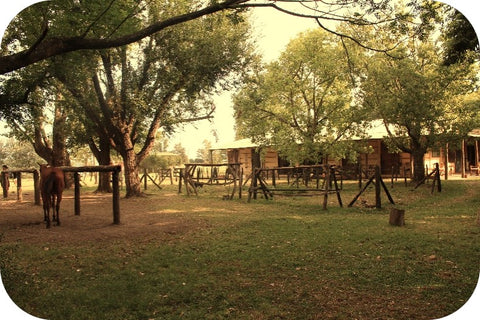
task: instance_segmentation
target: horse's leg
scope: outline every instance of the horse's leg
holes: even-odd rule
[[[50,223],[50,208],[49,204],[47,204],[46,209],[46,217],[45,215],[46,223],[46,228],[50,228],[51,224]]]
[[[51,199],[52,215],[52,220],[53,222],[57,221],[57,216],[55,210],[55,196],[52,192]]]
[[[62,199],[62,195],[60,194],[58,194],[57,197],[56,209],[57,219],[57,226],[60,226],[60,222],[59,213],[60,203]]]
[[[44,202],[46,201],[43,201],[43,205],[44,217],[44,222],[48,221],[47,220],[47,215],[48,205]]]

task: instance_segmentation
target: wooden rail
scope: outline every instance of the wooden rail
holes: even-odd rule
[[[8,190],[6,187],[6,183],[9,174],[13,173],[17,181],[16,185],[17,187],[17,201],[23,201],[22,184],[22,173],[29,173],[33,174],[34,182],[34,197],[35,205],[40,205],[40,200],[39,177],[39,171],[35,169],[18,169],[16,170],[12,170],[2,171],[1,174],[2,185],[3,193],[3,197],[6,198],[8,197]]]
[[[107,166],[94,166],[72,167],[59,167],[65,172],[74,172],[74,205],[75,215],[80,215],[80,181],[79,172],[112,172],[112,197],[113,219],[113,224],[120,224],[120,208],[119,204],[120,200],[119,189],[119,174],[121,170],[121,165],[111,165]]]

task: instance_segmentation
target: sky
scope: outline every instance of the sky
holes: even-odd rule
[[[256,9],[254,15],[254,25],[256,37],[258,37],[259,51],[263,53],[265,61],[270,61],[276,59],[289,41],[300,32],[316,27],[315,22],[286,15],[270,9]],[[218,143],[225,143],[234,140],[234,127],[232,103],[229,92],[215,98],[217,107],[215,117],[211,123],[204,122],[188,126],[176,134],[170,143],[170,148],[179,141],[187,149],[189,157],[195,157],[197,149],[202,148],[203,139],[211,139],[212,143],[215,142],[211,137],[212,130],[216,130],[220,139]],[[29,5],[40,1],[30,0],[16,0],[12,1],[0,0],[0,32],[2,36],[5,29],[16,14]],[[477,31],[480,31],[480,21],[479,0],[449,0],[444,2],[454,6],[469,19]],[[471,299],[457,312],[442,320],[466,320],[477,319],[480,305],[480,285],[478,285]],[[12,320],[38,319],[23,312],[11,301],[4,289],[3,285],[0,285],[0,309],[3,315]]]
[[[274,60],[278,57],[290,40],[294,38],[299,33],[317,27],[316,23],[313,20],[290,16],[269,8],[262,8],[254,11],[252,15],[252,21],[254,32],[254,36],[257,40],[259,45],[258,52],[262,54],[264,62],[269,62]],[[210,141],[214,147],[216,144],[221,145],[235,140],[234,122],[233,113],[233,103],[231,99],[233,91],[224,93],[215,97],[216,112],[213,120],[205,120],[198,123],[187,126],[176,133],[169,142],[171,147],[178,143],[182,144],[190,158],[195,158],[197,149],[203,148],[203,142],[205,139]],[[217,133],[218,142],[211,134],[214,129]]]

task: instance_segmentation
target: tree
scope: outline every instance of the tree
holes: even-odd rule
[[[24,142],[20,142],[10,138],[11,139],[5,140],[0,140],[0,153],[1,165],[5,164],[9,166],[10,169],[33,168],[38,167],[37,161],[38,163],[42,159],[38,157],[30,144]]]
[[[452,8],[449,8],[447,18],[448,22],[443,34],[445,51],[444,52],[444,65],[450,65],[459,62],[467,57],[473,58],[471,54],[469,56],[468,52],[477,52],[477,60],[480,52],[478,37],[473,27],[462,13]]]
[[[4,38],[0,60],[0,74],[4,74],[52,57],[74,51],[85,50],[97,50],[124,46],[169,29],[170,27],[217,13],[223,12],[234,17],[237,13],[249,8],[266,7],[302,17],[316,19],[320,27],[330,31],[323,23],[329,21],[342,21],[358,25],[403,23],[409,12],[396,12],[395,1],[387,0],[376,1],[366,0],[351,1],[337,0],[328,2],[320,1],[295,1],[303,3],[299,7],[308,9],[300,12],[297,7],[287,6],[291,0],[272,0],[261,3],[252,0],[192,1],[190,6],[166,16],[160,16],[146,24],[135,25],[129,29],[130,22],[142,16],[148,6],[146,1],[76,1],[58,0],[39,3],[24,11],[7,31]],[[38,10],[39,14],[37,20],[28,24],[31,32],[23,33],[22,16],[32,10]],[[97,33],[97,26],[114,25],[106,37],[103,33]],[[420,7],[415,0],[409,2],[410,10]],[[174,1],[169,1],[174,7],[178,4]],[[23,35],[19,46],[19,34]],[[69,28],[64,28],[67,24]]]
[[[167,34],[155,36],[136,45],[100,52],[101,65],[92,78],[94,88],[97,95],[99,108],[95,115],[101,116],[99,120],[106,129],[115,149],[123,157],[127,192],[127,197],[141,194],[138,165],[148,154],[153,146],[156,132],[161,128],[166,133],[172,132],[179,124],[210,118],[214,108],[207,96],[219,86],[228,86],[227,77],[246,68],[249,61],[250,49],[248,42],[248,25],[234,21],[224,14],[217,15],[178,26]],[[137,61],[132,62],[133,55]]]
[[[157,34],[135,44],[97,52],[91,51],[83,56],[79,53],[70,53],[42,63],[48,64],[47,73],[56,80],[64,94],[76,108],[73,116],[83,124],[84,136],[98,136],[97,142],[88,141],[95,154],[100,152],[106,156],[105,161],[109,161],[109,146],[113,147],[123,157],[126,181],[127,197],[141,194],[138,170],[138,165],[152,149],[156,132],[160,129],[169,134],[182,123],[209,118],[215,109],[208,96],[213,92],[227,87],[236,79],[232,75],[245,69],[249,62],[251,47],[249,43],[248,28],[239,15],[233,16],[221,13],[179,25],[165,33]],[[142,18],[128,20],[128,29],[135,28],[137,24],[147,24],[154,20],[175,14],[174,11],[184,11],[190,9],[191,1],[168,2],[152,1],[144,8]],[[107,35],[118,27],[119,22],[124,29],[126,23],[121,20],[125,7],[120,5],[112,19],[121,21],[104,23],[96,22],[95,26],[90,26],[97,34],[102,33]],[[35,15],[27,15],[19,24],[29,26],[27,22],[34,23]],[[69,18],[63,18],[66,30],[70,29]],[[34,65],[19,71],[20,73],[34,70]],[[116,6],[122,3],[129,5],[130,1],[115,1]],[[56,13],[66,15],[62,6]]]
[[[463,136],[475,126],[471,119],[479,119],[476,115],[480,111],[478,99],[475,103],[467,103],[466,99],[475,99],[477,87],[478,68],[476,64],[471,65],[465,62],[445,66],[442,59],[443,55],[438,46],[432,40],[421,42],[413,40],[409,45],[397,50],[402,59],[394,59],[381,55],[375,55],[370,58],[366,67],[366,75],[362,84],[365,105],[372,110],[375,117],[382,119],[387,129],[392,128],[388,132],[396,148],[412,155],[414,167],[413,176],[414,181],[421,181],[424,177],[424,155],[428,149],[438,146],[440,141],[445,140],[445,136],[453,134]]]
[[[172,153],[177,154],[179,159],[179,162],[175,164],[180,165],[182,165],[189,162],[189,159],[185,149],[181,144],[182,143],[179,143],[175,145],[173,151],[172,149]]]
[[[237,129],[241,136],[251,137],[255,142],[268,146],[272,146],[293,163],[319,163],[326,157],[342,158],[350,155],[351,145],[348,140],[353,134],[359,134],[360,127],[358,124],[362,118],[354,99],[354,85],[343,49],[332,35],[322,30],[318,29],[304,34],[291,41],[278,60],[268,65],[264,72],[260,72],[253,76],[235,97],[234,101],[237,123]]]
[[[66,131],[69,124],[66,115],[66,106],[61,93],[57,88],[57,84],[53,78],[47,75],[46,69],[37,65],[36,67],[22,70],[16,76],[9,79],[3,83],[3,89],[11,96],[10,101],[14,101],[16,97],[23,96],[15,102],[15,105],[19,105],[20,113],[4,114],[11,130],[11,134],[21,141],[27,141],[32,145],[38,155],[51,165],[60,166],[70,165],[70,161],[67,150],[66,139]],[[52,131],[46,130],[50,123]],[[36,80],[33,83],[32,78]]]

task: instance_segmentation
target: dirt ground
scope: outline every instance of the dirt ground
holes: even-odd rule
[[[74,202],[73,191],[69,190],[64,193],[64,197],[61,203],[60,214],[61,226],[56,226],[54,222],[51,228],[47,230],[43,218],[43,206],[34,205],[33,192],[23,194],[23,201],[17,202],[15,193],[10,193],[9,199],[0,199],[0,241],[5,243],[10,242],[44,243],[59,242],[75,244],[80,242],[123,239],[121,240],[134,239],[138,241],[146,241],[168,235],[185,233],[202,227],[202,221],[195,221],[180,209],[166,209],[182,207],[181,202],[186,202],[185,198],[173,192],[166,192],[135,199],[120,198],[120,225],[113,225],[112,194],[95,194],[91,192],[85,192],[81,194],[81,214],[78,216],[74,214]]]

